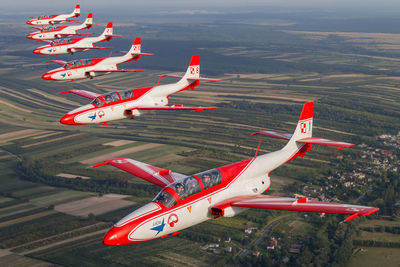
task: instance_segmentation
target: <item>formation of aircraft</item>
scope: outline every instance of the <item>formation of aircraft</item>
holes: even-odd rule
[[[313,101],[304,104],[296,129],[292,135],[265,131],[255,133],[290,140],[281,150],[254,157],[235,163],[188,176],[126,158],[119,158],[111,159],[93,166],[98,167],[106,165],[111,165],[136,176],[162,188],[159,194],[149,203],[127,215],[114,225],[106,234],[103,240],[104,245],[115,246],[143,242],[170,235],[174,236],[184,229],[213,218],[226,217],[231,217],[251,208],[309,212],[344,214],[349,215],[344,221],[349,221],[359,216],[369,215],[380,210],[374,207],[316,201],[305,198],[293,198],[261,194],[268,190],[271,184],[270,177],[271,171],[299,156],[304,157],[305,153],[310,150],[312,144],[335,146],[341,148],[354,146],[353,144],[312,137],[313,113]]]
[[[77,79],[82,79],[91,78],[115,72],[140,72],[144,70],[129,70],[118,68],[119,64],[133,60],[136,61],[143,55],[148,56],[153,54],[141,52],[141,38],[135,38],[131,48],[125,55],[116,57],[97,58],[89,59],[83,59],[70,61],[68,62],[60,60],[51,60],[45,62],[51,63],[51,62],[62,65],[62,67],[54,69],[43,74],[42,78],[47,80],[68,81],[73,81]]]
[[[172,84],[159,85],[159,80],[158,85],[151,87],[124,90],[107,93],[102,95],[84,90],[70,90],[61,93],[72,93],[93,100],[90,104],[80,107],[69,112],[61,118],[60,122],[64,124],[69,124],[76,125],[105,123],[110,121],[128,118],[132,119],[136,116],[140,116],[144,111],[153,110],[172,110],[176,111],[183,110],[190,110],[195,112],[213,109],[217,107],[185,107],[181,105],[176,105],[168,106],[168,98],[170,95],[190,88],[193,89],[198,85],[200,81],[204,81],[215,82],[219,80],[200,77],[200,55],[194,55],[191,59],[189,66],[184,76],[171,75],[167,74],[160,77],[177,77],[181,79],[177,82]]]
[[[61,39],[57,39],[53,41],[43,40],[39,40],[48,44],[37,48],[32,51],[36,54],[49,55],[73,54],[77,52],[81,52],[93,49],[110,49],[113,47],[98,47],[93,44],[104,41],[110,41],[114,37],[120,37],[120,35],[113,35],[113,26],[112,22],[108,22],[108,23],[104,31],[101,35],[97,37],[77,38]]]
[[[79,34],[78,32],[79,30],[88,29],[92,27],[93,23],[93,17],[92,13],[89,13],[86,19],[83,23],[79,25],[61,26],[48,26],[43,28],[37,27],[28,27],[31,28],[39,30],[25,36],[29,39],[40,40],[47,40],[66,37],[73,36],[86,36],[89,34]]]
[[[235,163],[188,176],[127,158],[113,158],[92,167],[111,165],[136,176],[162,188],[154,200],[129,214],[114,225],[105,235],[103,241],[104,245],[115,246],[143,242],[170,235],[177,235],[182,230],[207,220],[222,217],[232,217],[250,208],[341,214],[350,215],[343,221],[347,222],[359,216],[369,215],[378,211],[378,208],[357,205],[316,201],[305,198],[296,198],[267,195],[263,193],[269,190],[271,184],[270,175],[271,171],[299,156],[303,157],[313,144],[338,147],[340,149],[350,147],[354,144],[312,137],[313,117],[313,102],[304,103],[298,123],[293,134],[265,131],[260,131],[253,134],[288,140],[287,144],[280,150],[258,156],[259,146],[254,157]],[[182,76],[174,75],[161,75],[156,86],[110,92],[102,95],[92,92],[77,89],[61,92],[74,94],[90,99],[91,103],[70,111],[61,118],[60,123],[76,125],[106,123],[110,121],[136,117],[149,110],[189,110],[194,112],[213,109],[217,107],[184,107],[180,105],[168,106],[168,97],[172,94],[188,89],[194,89],[202,81],[216,82],[220,80],[200,77],[200,55],[193,55],[186,73]],[[136,61],[143,55],[152,55],[141,51],[141,38],[135,38],[131,48],[124,56],[75,60],[67,62],[60,60],[51,60],[45,62],[53,62],[64,66],[45,73],[41,78],[49,80],[71,81],[99,76],[114,72],[135,72],[143,70],[127,70],[118,68],[119,64],[132,60]],[[44,41],[49,44],[33,50],[37,54],[71,54],[92,49],[108,49],[111,47],[98,47],[93,44],[114,38],[111,21],[107,26],[103,34],[97,37],[49,41],[46,40],[78,35],[77,31],[93,27],[92,15],[90,12],[85,22],[80,25],[42,28],[32,27],[40,31],[28,35],[27,38]],[[30,25],[46,25],[67,22],[81,13],[78,4],[72,14],[35,18],[26,23]],[[160,85],[161,77],[174,77],[180,80],[175,83]]]
[[[30,20],[27,21],[26,24],[31,25],[50,25],[74,21],[75,20],[70,20],[70,18],[79,17],[80,15],[80,6],[81,5],[77,4],[73,12],[69,14],[50,15],[46,15],[37,17],[30,17]]]

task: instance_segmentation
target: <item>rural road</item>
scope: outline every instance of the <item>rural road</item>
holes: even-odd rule
[[[288,219],[297,215],[298,214],[292,214],[294,215],[289,215],[278,219],[274,221],[267,225],[267,226],[257,239],[248,245],[248,247],[240,252],[239,256],[242,257],[246,256],[252,247],[253,247],[259,244],[267,233],[277,224],[282,221]]]

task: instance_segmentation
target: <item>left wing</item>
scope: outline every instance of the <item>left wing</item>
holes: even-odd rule
[[[114,158],[116,159],[111,159],[99,164],[93,165],[94,169],[96,167],[107,165],[111,165],[122,170],[134,175],[147,181],[158,186],[163,187],[167,186],[167,185],[187,176],[182,174],[173,172],[141,162],[126,158]]]
[[[47,61],[44,62],[48,63],[55,63],[60,65],[64,65],[68,62],[61,60],[51,60]]]
[[[282,197],[266,195],[258,195],[256,196],[244,196],[231,198],[218,204],[212,208],[218,215],[218,212],[223,213],[223,209],[230,206],[234,207],[255,208],[281,210],[324,213],[345,214],[352,215],[345,219],[346,222],[359,216],[368,215],[378,211],[380,208],[347,204],[315,201],[310,201],[306,198],[295,199],[295,198]]]
[[[72,93],[80,96],[88,98],[92,100],[101,95],[93,92],[92,92],[84,90],[76,89],[72,89],[74,90],[71,90],[60,92],[60,94]]]
[[[192,112],[197,112],[207,110],[217,109],[217,107],[184,107],[181,105],[175,105],[171,106],[161,106],[155,107],[157,106],[143,107],[137,107],[129,110],[131,111],[136,109],[137,110],[176,110],[174,111],[183,110],[192,110]]]

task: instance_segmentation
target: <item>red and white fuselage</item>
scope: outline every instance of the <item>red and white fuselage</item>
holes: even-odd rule
[[[213,109],[216,107],[185,107],[178,105],[172,106],[168,106],[168,97],[172,94],[189,88],[193,88],[199,84],[199,80],[218,81],[199,77],[199,56],[193,56],[192,60],[186,74],[176,83],[143,88],[123,90],[100,95],[90,92],[82,90],[71,90],[62,93],[73,93],[93,100],[91,104],[83,106],[71,111],[61,118],[60,122],[64,124],[80,125],[85,124],[95,124],[128,118],[133,118],[141,115],[143,111],[152,110],[184,110],[201,111],[207,109]],[[191,72],[192,70],[195,70],[192,75]]]
[[[38,18],[32,19],[27,21],[26,24],[31,25],[39,26],[44,25],[50,25],[68,22],[70,18],[79,17],[80,15],[80,6],[78,3],[75,8],[73,12],[69,14],[52,15],[48,16],[39,16]]]
[[[249,208],[256,208],[282,210],[312,212],[346,214],[350,215],[345,221],[349,221],[359,216],[371,214],[379,210],[378,208],[347,204],[312,201],[305,198],[299,199],[261,194],[270,188],[270,172],[287,162],[299,156],[303,157],[306,152],[311,148],[311,144],[320,144],[341,147],[351,147],[352,144],[312,137],[313,101],[305,104],[294,134],[290,136],[289,142],[281,150],[259,156],[236,163],[188,176],[166,170],[126,158],[111,159],[92,167],[111,165],[163,188],[153,201],[136,210],[116,223],[108,232],[103,239],[104,244],[113,246],[130,244],[152,240],[161,237],[178,234],[181,230],[213,218],[233,216]],[[278,133],[265,132],[265,135],[278,137]]]
[[[32,28],[39,29],[39,31],[31,33],[26,36],[28,39],[41,40],[47,40],[66,37],[70,36],[79,35],[78,32],[80,30],[91,28],[93,24],[93,18],[92,13],[89,13],[87,18],[84,23],[80,24],[81,25],[63,26],[49,26],[45,28],[41,29],[36,27],[30,27]]]
[[[75,60],[68,62],[57,60],[51,60],[45,62],[53,62],[64,66],[49,71],[42,76],[43,79],[61,81],[73,81],[79,79],[94,78],[92,77],[100,76],[114,72],[136,72],[142,70],[131,70],[119,69],[118,65],[122,63],[134,60],[135,61],[139,59],[141,55],[149,55],[147,54],[141,53],[141,42],[140,38],[135,38],[131,48],[125,55],[117,57],[97,58],[91,59],[87,59]]]
[[[97,47],[93,44],[107,40],[108,41],[113,38],[113,29],[112,22],[109,22],[106,27],[105,31],[101,35],[97,37],[78,38],[66,39],[58,39],[51,42],[49,41],[43,41],[49,43],[49,44],[37,48],[32,51],[36,54],[49,55],[73,54],[77,52],[81,52],[93,49],[109,49],[112,47]]]

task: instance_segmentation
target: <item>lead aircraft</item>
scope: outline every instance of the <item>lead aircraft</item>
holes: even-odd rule
[[[90,34],[79,34],[78,32],[79,30],[88,29],[92,27],[93,25],[93,17],[92,13],[89,13],[86,19],[83,23],[79,25],[63,26],[49,26],[44,28],[36,27],[28,27],[31,28],[39,30],[25,36],[29,39],[40,40],[47,40],[66,37],[73,36],[83,36],[92,35]]]
[[[101,35],[97,37],[77,38],[61,39],[57,39],[53,41],[43,40],[37,40],[44,42],[48,43],[48,44],[37,48],[32,51],[36,54],[49,55],[55,55],[57,56],[63,54],[73,54],[76,52],[81,52],[93,49],[110,49],[113,47],[98,47],[93,44],[104,41],[110,41],[114,37],[120,37],[120,35],[113,35],[113,26],[112,22],[109,22],[106,27],[105,31]]]
[[[61,118],[60,122],[64,124],[78,125],[87,124],[96,124],[101,123],[105,124],[109,121],[118,120],[126,118],[134,119],[135,116],[139,116],[144,112],[150,110],[191,110],[194,112],[212,109],[216,109],[216,107],[184,107],[181,105],[176,105],[168,106],[168,99],[170,95],[190,88],[193,89],[198,85],[200,81],[204,81],[215,82],[219,80],[200,77],[200,55],[193,55],[188,68],[184,76],[180,76],[167,74],[160,77],[177,77],[181,78],[177,83],[161,85],[150,87],[117,91],[101,95],[91,92],[83,90],[71,90],[60,93],[71,93],[94,100],[89,104],[78,108],[69,112]]]
[[[299,156],[303,157],[306,152],[310,150],[312,144],[318,144],[342,148],[354,146],[353,144],[312,137],[313,113],[313,101],[304,104],[296,129],[292,135],[266,131],[255,133],[283,139],[290,140],[281,150],[258,156],[232,164],[188,176],[126,158],[115,158],[93,166],[96,167],[110,165],[125,171],[162,188],[161,192],[149,203],[127,215],[114,225],[106,234],[103,240],[103,244],[113,246],[124,245],[152,240],[161,237],[178,234],[181,230],[213,218],[224,217],[231,217],[250,208],[326,213],[346,214],[351,215],[343,221],[347,222],[359,216],[369,215],[379,210],[379,208],[339,203],[330,203],[311,200],[304,198],[293,198],[261,194],[270,188],[270,173],[278,167]]]
[[[92,78],[115,72],[140,72],[144,70],[129,70],[118,68],[119,64],[133,60],[136,61],[143,55],[148,56],[153,54],[141,52],[141,38],[135,38],[130,50],[125,55],[116,57],[99,58],[75,60],[67,62],[60,60],[55,60],[45,61],[48,63],[52,62],[58,64],[63,65],[62,67],[49,71],[42,76],[42,79],[62,81],[73,81],[77,79],[81,79]]]
[[[62,23],[74,21],[75,20],[68,20],[71,18],[80,16],[80,6],[81,5],[77,4],[74,10],[71,14],[67,14],[53,15],[47,16],[47,15],[36,17],[30,17],[30,20],[27,21],[26,24],[31,25],[45,25]]]

